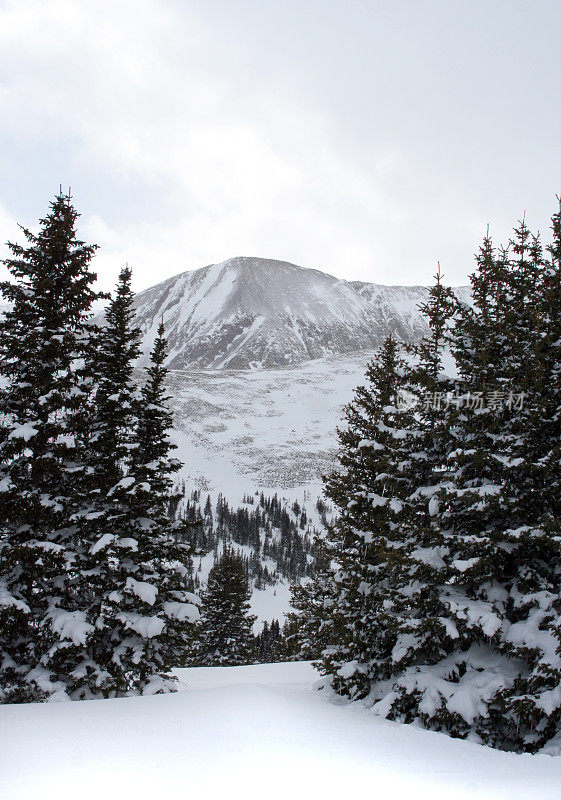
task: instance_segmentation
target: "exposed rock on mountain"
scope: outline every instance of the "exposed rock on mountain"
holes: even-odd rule
[[[426,287],[390,287],[356,281],[348,282],[314,269],[306,269],[287,262],[249,257],[239,257],[173,277],[137,295],[136,301],[137,319],[143,333],[143,350],[149,352],[159,320],[164,319],[170,350],[168,366],[173,369],[245,369],[287,366],[328,355],[344,354],[377,347],[390,331],[402,340],[416,340],[426,329],[426,324],[417,307],[426,297]],[[457,290],[464,300],[470,296],[466,286]]]

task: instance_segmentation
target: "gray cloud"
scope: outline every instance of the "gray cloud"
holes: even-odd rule
[[[82,216],[81,235],[102,245],[96,263],[103,285],[111,285],[122,262],[133,265],[138,289],[178,272],[235,255],[256,255],[289,260],[349,278],[409,284],[430,282],[438,258],[450,283],[463,283],[472,267],[472,255],[489,220],[500,240],[526,208],[530,224],[545,227],[561,184],[561,115],[557,85],[561,57],[558,45],[561,8],[556,2],[470,2],[256,2],[167,2],[160,0],[80,0],[12,0],[0,4],[0,152],[2,240],[16,219],[29,224],[42,214],[59,184],[70,185]]]

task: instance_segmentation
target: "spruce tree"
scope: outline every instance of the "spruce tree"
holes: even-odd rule
[[[88,577],[89,594],[84,599],[85,619],[93,628],[85,649],[87,657],[69,689],[74,700],[114,694],[118,683],[115,679],[116,668],[112,658],[115,634],[106,617],[106,597],[114,588],[115,565],[119,563],[119,550],[109,545],[116,540],[129,509],[118,502],[110,490],[126,475],[127,461],[134,424],[135,385],[132,380],[133,361],[139,354],[138,342],[140,333],[133,325],[131,270],[126,266],[120,273],[117,288],[105,311],[105,326],[95,329],[88,359],[95,387],[85,412],[89,434],[87,443],[88,466],[80,512],[74,517],[80,529],[83,548],[76,561],[76,568]]]
[[[270,624],[266,620],[261,631],[255,638],[255,647],[258,663],[273,663],[286,660],[287,651],[283,633],[281,630],[279,620],[273,619]]]
[[[109,429],[114,431],[123,461],[116,463],[112,480],[119,478],[104,494],[105,486],[101,492],[101,510],[91,522],[98,538],[90,551],[89,571],[97,585],[94,647],[105,672],[97,681],[97,690],[108,696],[169,691],[174,688],[168,671],[187,662],[193,634],[191,623],[198,618],[197,599],[189,590],[192,586],[192,569],[189,546],[183,542],[186,523],[174,520],[168,511],[173,496],[174,476],[181,464],[169,454],[175,447],[169,439],[172,418],[167,406],[164,328],[160,325],[140,398],[134,398],[129,376],[131,359],[136,352],[137,335],[130,326],[132,297],[128,289],[129,274],[124,270],[116,297],[108,312],[108,325],[102,342],[110,344],[101,363],[112,361],[111,352],[116,351],[123,359],[117,379],[109,380],[107,390],[98,394],[99,420],[106,420],[93,444],[105,443]],[[103,465],[107,450],[101,446],[98,467]],[[115,405],[117,398],[125,400],[123,409]],[[135,427],[129,429],[130,416]],[[117,355],[112,363],[120,363]]]
[[[22,227],[26,245],[10,244],[11,257],[3,261],[15,280],[0,287],[11,306],[0,323],[1,420],[0,453],[0,691],[4,702],[40,699],[66,692],[73,678],[70,672],[82,669],[82,649],[93,632],[83,613],[84,599],[88,594],[87,579],[75,566],[83,545],[74,516],[79,513],[87,467],[87,426],[84,411],[93,388],[87,363],[91,345],[88,323],[92,303],[98,296],[91,286],[97,277],[89,268],[96,246],[85,244],[76,237],[77,214],[70,197],[61,192],[51,204],[50,212],[40,223],[39,234]]]
[[[426,467],[419,478],[414,497],[431,496],[428,518],[421,510],[403,526],[402,536],[409,543],[407,555],[410,588],[406,603],[411,612],[402,615],[393,654],[395,682],[390,692],[382,686],[373,687],[372,698],[379,701],[374,707],[377,712],[401,721],[418,721],[437,730],[446,730],[456,735],[466,735],[471,727],[457,710],[463,687],[458,679],[466,670],[470,679],[475,674],[461,654],[468,652],[479,631],[461,619],[474,613],[474,606],[467,609],[458,599],[461,595],[460,584],[469,582],[475,564],[484,563],[492,570],[492,559],[484,553],[486,545],[479,523],[494,512],[496,501],[494,478],[496,471],[494,456],[501,423],[489,414],[485,402],[485,392],[491,390],[490,382],[498,373],[498,359],[502,349],[499,330],[494,337],[490,324],[494,311],[494,303],[500,301],[503,292],[501,263],[495,264],[492,244],[487,236],[478,256],[480,270],[472,279],[473,308],[457,304],[454,330],[450,332],[453,351],[460,375],[452,401],[442,403],[421,416],[425,434]],[[425,358],[416,366],[419,386],[429,386],[434,383],[435,371],[430,359]],[[451,530],[450,518],[461,506],[464,516],[461,538]],[[489,632],[492,620],[481,613],[481,624]],[[404,595],[407,587],[403,584],[392,587],[396,593]],[[449,685],[451,695],[444,699],[443,688]],[[431,446],[431,431],[435,432],[435,447]],[[456,486],[461,475],[464,482]]]
[[[452,391],[452,383],[442,371],[442,357],[449,340],[453,303],[451,292],[441,283],[440,268],[426,302],[421,308],[427,318],[430,332],[417,345],[408,347],[409,361],[404,360],[391,336],[367,371],[367,385],[356,390],[354,403],[346,410],[347,429],[338,433],[342,444],[340,459],[342,469],[326,482],[326,495],[336,503],[340,512],[332,530],[340,535],[340,570],[334,574],[338,594],[333,617],[335,643],[323,653],[322,669],[332,676],[333,689],[352,698],[370,695],[374,683],[391,679],[418,650],[443,653],[446,631],[436,614],[423,620],[425,608],[437,609],[432,571],[444,542],[433,528],[432,519],[435,509],[435,497],[442,479],[441,466],[447,431],[439,414],[441,399]]]
[[[439,264],[434,284],[429,291],[427,301],[419,307],[427,319],[429,331],[419,343],[406,347],[411,359],[407,377],[408,391],[415,401],[414,413],[409,419],[409,434],[415,431],[415,439],[407,437],[413,468],[409,470],[409,491],[404,500],[404,511],[397,524],[395,539],[399,552],[399,562],[390,579],[391,592],[386,604],[392,610],[394,625],[394,640],[391,654],[385,666],[388,675],[398,675],[408,666],[420,661],[431,663],[446,656],[455,646],[444,616],[439,594],[439,585],[447,580],[446,566],[443,556],[447,551],[446,535],[435,522],[439,511],[439,494],[447,476],[447,456],[450,440],[450,428],[446,412],[455,408],[457,386],[444,370],[443,360],[450,343],[453,316],[456,302],[451,290],[443,285]]]
[[[293,660],[319,660],[325,648],[329,646],[334,639],[333,630],[333,611],[336,595],[336,588],[333,582],[331,564],[335,554],[334,545],[329,539],[317,536],[314,542],[314,564],[310,572],[309,578],[291,586],[291,610],[287,615],[286,622],[283,631],[287,651]]]
[[[554,377],[558,368],[554,331],[555,261],[545,262],[538,237],[533,237],[523,221],[516,230],[510,247],[495,253],[488,235],[478,256],[478,269],[472,277],[473,308],[458,307],[451,343],[459,372],[458,386],[462,404],[441,409],[449,437],[443,437],[440,485],[434,499],[431,532],[439,547],[422,548],[428,592],[423,598],[412,592],[420,630],[433,630],[432,646],[421,646],[414,627],[404,619],[400,626],[400,640],[407,657],[398,659],[398,670],[389,694],[385,686],[373,687],[374,710],[396,720],[420,722],[427,727],[512,750],[535,752],[557,734],[560,724],[558,689],[560,682],[558,615],[560,607],[559,531],[556,513],[559,461],[555,462],[548,432],[555,430]],[[543,492],[544,482],[551,480],[553,492]],[[412,532],[419,539],[424,529],[416,525]],[[411,551],[412,563],[420,558]],[[445,635],[438,635],[437,621]]]
[[[552,337],[560,312],[558,308],[551,313],[551,277],[555,270],[555,261],[548,264],[543,254],[539,236],[532,236],[523,222],[515,230],[511,246],[513,257],[511,261],[512,302],[509,306],[507,320],[512,342],[505,371],[509,398],[518,397],[524,401],[506,402],[503,413],[503,433],[507,444],[500,464],[504,469],[500,497],[507,514],[499,517],[493,532],[493,553],[498,567],[493,578],[508,592],[504,603],[497,602],[494,611],[502,623],[495,649],[517,667],[514,679],[507,680],[489,706],[489,720],[483,726],[482,737],[494,744],[512,749],[533,751],[544,745],[561,728],[561,703],[556,698],[561,682],[561,664],[555,650],[559,647],[558,614],[561,607],[559,524],[558,519],[561,497],[559,491],[560,463],[551,453],[559,453],[558,434],[559,395],[555,398],[556,375],[559,369],[559,344]]]
[[[438,280],[424,307],[431,334],[412,349],[413,365],[402,372],[401,388],[424,400],[402,424],[399,457],[392,456],[392,434],[401,429],[387,416],[395,411],[379,390],[392,372],[388,367],[362,394],[362,415],[351,405],[342,442],[341,470],[330,478],[325,490],[340,512],[327,537],[335,549],[332,579],[323,590],[332,640],[319,661],[336,691],[351,697],[368,697],[376,713],[510,749],[536,751],[555,736],[560,726],[559,626],[560,592],[558,496],[559,350],[558,320],[559,217],[553,216],[554,242],[550,247],[551,262],[545,262],[539,240],[521,222],[509,247],[496,253],[488,235],[477,257],[478,269],[472,277],[473,308],[455,302]],[[443,348],[450,342],[460,375],[453,382],[442,373]],[[375,448],[370,463],[356,456],[361,437]],[[553,492],[542,492],[549,475]],[[365,501],[373,498],[378,518]],[[384,492],[378,491],[380,469]]]
[[[339,430],[341,468],[326,479],[325,494],[338,508],[337,519],[328,526],[325,548],[328,562],[316,570],[310,583],[294,593],[295,608],[300,607],[302,616],[300,637],[305,656],[313,652],[313,635],[323,648],[317,664],[323,672],[332,676],[334,690],[351,698],[366,697],[373,681],[388,678],[391,673],[391,654],[395,641],[395,610],[390,597],[391,578],[402,569],[403,543],[400,538],[400,521],[410,512],[408,499],[412,492],[413,477],[423,456],[417,445],[418,435],[408,402],[409,370],[394,339],[390,335],[375,359],[368,365],[365,385],[356,388],[354,399],[345,410],[346,427]]]
[[[549,451],[545,461],[545,466],[551,514],[556,518],[561,517],[561,473],[556,469],[561,460],[561,199],[558,195],[558,209],[552,216],[551,227],[553,236],[551,244],[547,248],[549,258],[545,272],[544,299],[544,332],[542,348],[544,365],[543,398],[546,409],[546,424],[541,434],[547,441],[544,446]]]
[[[140,353],[140,329],[134,325],[133,293],[131,287],[132,271],[127,265],[120,272],[115,293],[105,312],[106,323],[99,331],[96,350],[93,356],[95,360],[94,367],[97,381],[92,429],[90,440],[95,461],[95,489],[105,496],[123,476],[128,464],[135,421],[137,387],[133,379],[134,364]]]
[[[107,311],[107,325],[101,331],[91,321],[90,305],[98,296],[91,287],[96,277],[88,268],[95,249],[76,239],[75,224],[78,216],[67,196],[58,195],[37,236],[24,229],[29,246],[10,245],[14,257],[5,261],[16,281],[1,287],[12,307],[1,324],[0,365],[2,384],[0,391],[0,504],[3,519],[0,531],[0,696],[4,702],[64,697],[74,699],[172,689],[167,670],[184,662],[198,599],[189,593],[190,573],[188,548],[180,543],[182,525],[169,516],[173,477],[180,463],[169,457],[171,417],[166,406],[163,330],[156,341],[146,384],[138,398],[132,379],[133,361],[138,353],[138,331],[134,329],[129,268],[122,271],[117,292]]]
[[[206,589],[202,595],[197,654],[197,664],[203,666],[235,666],[253,663],[257,657],[252,629],[256,616],[249,614],[251,593],[243,559],[225,544],[209,574]]]

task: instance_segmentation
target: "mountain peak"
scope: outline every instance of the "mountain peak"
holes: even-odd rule
[[[245,256],[238,256],[222,262],[179,274],[137,295],[135,302],[138,323],[143,333],[143,350],[149,352],[160,318],[164,320],[170,349],[167,365],[173,369],[241,369],[284,366],[323,356],[377,348],[389,332],[404,340],[418,339],[427,327],[416,305],[426,299],[427,289],[423,287],[385,287],[370,283],[345,281],[315,269],[307,269],[285,261]]]

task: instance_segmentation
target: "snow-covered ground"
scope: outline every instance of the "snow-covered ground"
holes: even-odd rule
[[[321,490],[321,474],[334,466],[337,446],[336,427],[340,424],[343,406],[352,399],[354,387],[363,382],[366,365],[374,351],[365,351],[351,356],[330,356],[290,367],[249,371],[174,371],[170,373],[169,390],[174,418],[174,440],[178,446],[177,457],[185,463],[182,472],[188,487],[222,491],[229,498],[263,489],[268,493],[291,493],[300,498],[304,487],[311,489],[317,497]]]
[[[509,754],[380,719],[357,704],[338,706],[312,688],[317,676],[308,662],[227,668],[202,668],[177,671],[186,688],[179,694],[126,699],[68,703],[0,706],[0,796],[4,800],[65,800],[72,797],[100,800],[137,800],[213,798],[317,798],[321,800],[352,798],[412,798],[490,800],[557,800],[561,795],[561,758]]]
[[[233,500],[262,489],[268,494],[278,493],[301,501],[304,490],[311,493],[313,501],[322,492],[321,476],[336,466],[337,441],[336,428],[341,425],[344,406],[352,400],[354,389],[365,382],[366,365],[375,355],[375,350],[366,350],[350,355],[330,356],[283,368],[228,371],[222,370],[170,371],[169,390],[174,418],[173,438],[178,447],[176,455],[184,464],[181,474],[189,488],[220,491]],[[455,370],[452,358],[448,352],[445,358],[446,373],[453,374]]]

